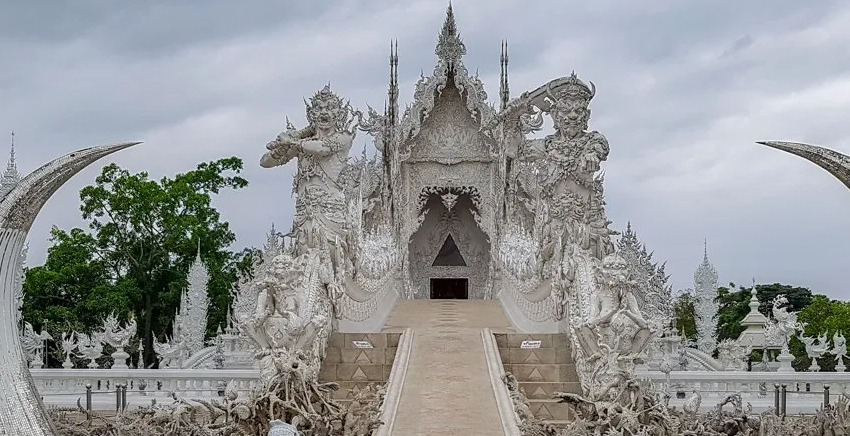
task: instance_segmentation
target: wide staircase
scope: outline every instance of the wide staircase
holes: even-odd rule
[[[506,435],[504,417],[513,413],[513,407],[499,378],[504,370],[513,373],[528,397],[531,410],[537,418],[556,424],[571,419],[567,405],[550,399],[555,391],[579,392],[577,378],[565,335],[533,335],[517,333],[497,300],[399,300],[380,333],[368,334],[336,333],[330,339],[328,355],[322,366],[321,380],[338,382],[341,388],[336,394],[338,400],[350,399],[350,389],[374,383],[387,383],[390,388],[384,406],[391,416],[386,417],[383,435],[404,436],[453,435],[476,436]]]
[[[488,436],[504,434],[486,360],[481,331],[486,328],[503,333],[514,332],[498,301],[466,300],[406,300],[399,301],[385,324],[384,332],[399,332],[407,328],[412,329],[413,335],[408,365],[392,430],[392,436],[437,435],[474,435]]]

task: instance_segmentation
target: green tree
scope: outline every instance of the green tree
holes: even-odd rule
[[[54,231],[53,256],[43,268],[34,268],[27,272],[26,299],[30,304],[25,314],[28,320],[48,319],[64,323],[65,316],[83,317],[79,322],[73,317],[69,319],[84,329],[111,311],[134,313],[138,321],[139,335],[145,346],[144,365],[148,366],[155,362],[152,341],[154,334],[164,334],[170,326],[182,292],[186,285],[186,274],[199,249],[210,274],[208,289],[210,300],[208,336],[224,323],[230,300],[229,290],[236,279],[237,262],[245,263],[243,256],[227,250],[236,237],[212,204],[212,196],[224,189],[238,189],[247,185],[247,181],[237,175],[242,169],[242,161],[234,157],[197,165],[196,170],[152,181],[145,172],[132,174],[114,164],[104,167],[94,184],[81,190],[81,212],[93,233],[77,229],[68,232]],[[86,288],[91,289],[84,305],[80,305],[81,298],[67,298],[68,291],[84,294]],[[43,302],[52,297],[55,304],[48,306]],[[54,307],[48,311],[37,306]],[[60,284],[71,290],[63,292]]]
[[[823,295],[814,295],[811,304],[801,310],[798,315],[798,320],[805,325],[803,333],[809,337],[817,337],[825,334],[830,341],[835,333],[850,334],[850,302],[833,300]],[[805,351],[805,345],[800,341],[795,339],[790,345],[791,351],[797,358],[794,363],[795,369],[804,370],[812,363]],[[833,371],[836,365],[835,356],[826,353],[818,362],[823,371]]]
[[[740,323],[749,311],[749,304],[751,288],[740,287],[736,288],[735,283],[730,283],[728,287],[719,287],[717,300],[719,304],[718,315],[718,340],[729,339],[736,339],[744,329]],[[759,311],[769,317],[771,316],[772,302],[779,295],[785,295],[789,302],[788,305],[789,311],[799,311],[808,306],[812,300],[812,292],[806,288],[775,283],[756,285],[756,294],[760,303]]]
[[[675,299],[673,308],[674,312],[675,327],[678,333],[683,334],[686,338],[695,340],[697,336],[695,308],[695,299],[690,290],[686,290],[679,292]]]
[[[238,189],[248,185],[246,180],[233,174],[242,170],[242,161],[234,157],[197,165],[195,170],[158,181],[150,180],[147,173],[132,174],[114,164],[104,167],[95,184],[81,190],[83,218],[89,220],[89,226],[94,232],[99,255],[116,276],[133,281],[136,291],[129,296],[132,306],[139,317],[140,334],[145,346],[144,362],[146,366],[154,362],[152,342],[154,332],[163,333],[171,321],[182,291],[186,285],[185,276],[199,248],[210,273],[209,291],[210,305],[208,328],[213,331],[224,322],[230,299],[229,290],[235,279],[235,255],[226,249],[236,238],[212,204],[212,195],[226,188]]]
[[[51,245],[44,265],[30,268],[26,271],[23,287],[22,315],[39,331],[45,328],[58,342],[61,333],[70,331],[87,332],[100,325],[103,318],[113,312],[122,319],[126,319],[131,311],[126,281],[114,280],[105,264],[96,257],[96,242],[92,236],[79,229],[66,232],[54,227],[51,231]]]

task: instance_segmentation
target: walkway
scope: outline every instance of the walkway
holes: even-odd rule
[[[440,435],[489,436],[502,435],[503,431],[486,363],[480,330],[488,326],[495,332],[514,332],[498,301],[470,300],[400,300],[385,324],[384,332],[399,332],[408,326],[414,331],[411,355],[393,430],[393,436],[419,436]]]

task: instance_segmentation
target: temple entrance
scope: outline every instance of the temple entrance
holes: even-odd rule
[[[430,281],[430,299],[468,299],[468,278],[432,278]]]

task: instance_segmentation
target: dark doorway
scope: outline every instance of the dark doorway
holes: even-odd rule
[[[432,278],[430,282],[430,299],[468,299],[468,278]]]

